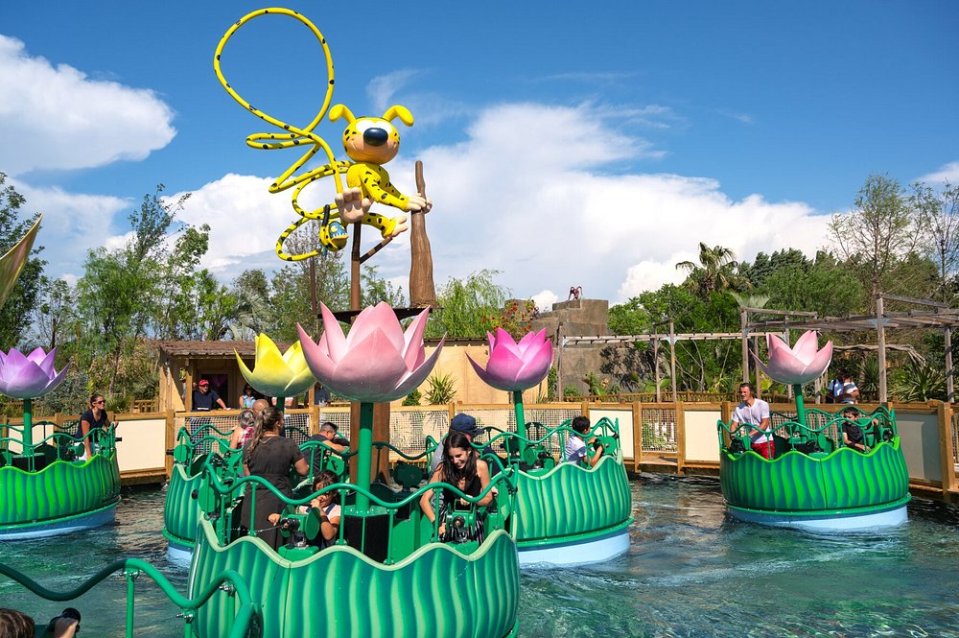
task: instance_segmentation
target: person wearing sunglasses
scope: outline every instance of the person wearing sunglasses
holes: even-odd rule
[[[84,453],[80,460],[86,460],[92,456],[91,439],[98,439],[101,431],[108,429],[110,425],[105,407],[105,400],[102,394],[95,393],[90,397],[89,406],[80,416],[80,422],[76,434],[77,438],[82,437]],[[91,430],[95,433],[90,434]]]

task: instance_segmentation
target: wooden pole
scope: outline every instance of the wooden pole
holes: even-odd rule
[[[786,384],[787,390],[787,397],[790,401],[793,399],[793,395],[792,384]],[[786,344],[790,346],[790,332],[788,328],[784,332],[783,336]]]
[[[749,370],[748,333],[747,322],[748,324],[748,312],[746,308],[741,308],[740,314],[742,337],[742,382],[749,382],[750,373]]]
[[[761,371],[757,363],[755,374],[756,380],[755,378],[756,397],[761,399]],[[752,338],[754,355],[758,360],[759,356],[759,346],[758,337],[753,336]]]
[[[411,307],[424,307],[436,305],[435,287],[433,277],[433,266],[430,242],[426,231],[425,218],[425,212],[411,212],[411,234],[410,238],[411,266],[409,279],[410,303]],[[418,193],[422,197],[426,198],[426,187],[423,175],[423,163],[418,160],[415,164],[415,177]]]
[[[879,403],[886,403],[888,399],[887,394],[886,353],[886,349],[884,325],[884,302],[883,297],[880,293],[876,300],[876,316],[878,343],[879,371]]]
[[[945,367],[946,381],[947,400],[950,404],[954,402],[954,390],[953,367],[952,349],[951,340],[951,328],[947,327],[944,330]]]
[[[350,309],[354,311],[359,311],[361,307],[361,255],[360,251],[361,237],[361,223],[352,224],[353,238],[351,257],[350,301]]]
[[[675,365],[676,364],[675,347],[675,340],[674,323],[671,319],[669,323],[670,333],[670,351],[671,363],[670,361],[671,373],[672,400],[675,404],[677,400],[677,389]]]
[[[661,397],[659,361],[659,357],[658,338],[653,339],[655,383],[656,403],[661,403]]]

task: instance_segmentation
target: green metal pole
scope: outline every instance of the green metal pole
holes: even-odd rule
[[[128,568],[124,571],[127,583],[127,591],[125,633],[126,638],[134,638],[135,592],[135,580],[139,573],[134,569]]]
[[[35,453],[33,444],[32,427],[32,399],[28,398],[23,400],[23,408],[24,412],[23,416],[22,453],[25,456],[32,457]]]
[[[513,399],[517,431],[517,434],[523,438],[528,440],[524,412],[522,390],[513,390]]]
[[[804,427],[806,426],[806,413],[802,391],[802,384],[793,384],[793,388],[797,411],[797,422]]]
[[[369,510],[369,498],[366,492],[370,489],[371,479],[371,462],[373,437],[372,433],[373,423],[374,403],[362,402],[360,406],[360,424],[359,439],[357,447],[357,475],[356,484],[358,488],[355,504],[357,512],[364,513]]]

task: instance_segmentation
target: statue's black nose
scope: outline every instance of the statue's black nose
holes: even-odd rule
[[[385,129],[379,128],[370,128],[365,130],[363,134],[364,143],[373,146],[380,146],[386,143],[388,139],[388,133]]]

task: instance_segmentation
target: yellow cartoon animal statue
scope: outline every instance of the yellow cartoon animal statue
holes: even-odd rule
[[[383,165],[396,157],[401,139],[392,121],[398,117],[407,126],[413,126],[413,117],[409,110],[399,105],[390,106],[382,117],[355,117],[345,105],[339,104],[329,109],[330,121],[345,119],[348,123],[341,139],[350,161],[337,160],[328,144],[314,130],[324,119],[331,103],[335,79],[332,57],[326,38],[312,22],[298,12],[283,8],[265,8],[248,13],[230,27],[221,39],[214,54],[214,69],[218,79],[229,95],[254,116],[276,127],[279,131],[253,133],[245,139],[249,147],[261,150],[304,149],[304,153],[279,175],[269,188],[271,194],[293,188],[291,204],[299,218],[282,231],[276,243],[277,256],[289,262],[312,258],[325,249],[340,250],[346,245],[348,234],[346,228],[349,224],[361,223],[375,226],[387,240],[406,231],[408,222],[406,215],[390,217],[370,212],[371,205],[378,203],[394,207],[406,212],[428,212],[431,207],[429,200],[419,195],[406,196],[393,186]],[[291,17],[306,26],[321,45],[329,79],[323,101],[313,120],[301,127],[287,123],[260,110],[242,97],[224,75],[221,60],[227,43],[238,30],[253,19],[267,15]],[[314,181],[330,176],[334,178],[335,191],[334,202],[312,210],[304,209],[299,202],[300,193]],[[288,237],[306,223],[314,220],[320,223],[319,238],[322,248],[298,254],[288,253],[283,246]],[[326,156],[326,163],[299,173],[319,152]],[[341,178],[345,172],[347,184],[345,189]]]

